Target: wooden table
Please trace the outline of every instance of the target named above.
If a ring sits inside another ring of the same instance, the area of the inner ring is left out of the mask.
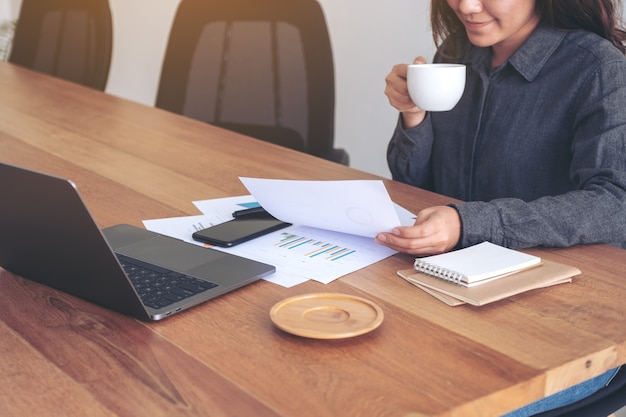
[[[533,254],[580,268],[584,274],[573,283],[528,293],[483,307],[449,307],[397,277],[396,271],[411,266],[413,257],[399,254],[326,285],[310,282],[288,289],[262,281],[160,322],[144,323],[2,271],[0,285],[0,415],[7,416],[282,416],[495,416],[596,375],[626,361],[626,258],[624,250],[602,245],[528,251]],[[101,228],[123,222],[141,226],[141,220],[198,214],[191,201],[247,194],[238,176],[295,179],[377,179],[373,175],[255,140],[178,116],[2,63],[0,67],[0,160],[74,179]],[[386,319],[376,331],[354,338],[329,341],[300,338],[275,329],[268,314],[271,307],[285,297],[312,292],[336,292],[362,296],[381,305]],[[450,201],[444,197],[385,179],[392,200],[413,211]]]

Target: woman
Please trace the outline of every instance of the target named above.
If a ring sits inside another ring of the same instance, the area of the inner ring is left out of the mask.
[[[617,24],[621,3],[614,0],[431,0],[431,24],[438,49],[435,62],[459,62],[467,65],[467,82],[463,98],[451,112],[428,113],[416,107],[409,97],[406,84],[407,65],[396,65],[386,79],[386,94],[391,105],[400,111],[399,121],[388,149],[388,162],[394,179],[458,199],[466,202],[428,208],[419,212],[414,225],[379,234],[376,241],[399,251],[421,256],[472,245],[486,240],[512,248],[539,246],[559,247],[602,242],[626,247],[626,80],[625,33]],[[516,411],[510,416],[525,416],[571,403],[588,396],[609,383],[617,369]],[[425,59],[419,56],[414,63],[426,63]]]
[[[388,162],[394,179],[468,202],[420,211],[414,226],[395,229],[392,233],[380,233],[378,242],[397,250],[417,255],[432,254],[470,245],[486,240],[512,248],[539,246],[559,247],[600,242],[626,247],[626,62],[623,44],[626,34],[616,26],[619,2],[608,0],[433,0],[431,20],[435,39],[439,44],[436,62],[462,62],[468,66],[466,90],[460,102],[451,112],[426,113],[411,103],[406,86],[406,65],[396,65],[386,79],[386,94],[391,104],[402,113],[388,150]],[[425,62],[420,56],[415,63]]]

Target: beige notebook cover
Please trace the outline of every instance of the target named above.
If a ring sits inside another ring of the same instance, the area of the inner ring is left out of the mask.
[[[410,269],[398,271],[399,276],[447,304],[453,306],[468,303],[477,307],[534,289],[543,288],[558,284],[572,282],[572,278],[582,272],[577,268],[551,261],[543,260],[542,264],[533,268],[521,271],[484,284],[472,287],[467,287],[456,284]]]

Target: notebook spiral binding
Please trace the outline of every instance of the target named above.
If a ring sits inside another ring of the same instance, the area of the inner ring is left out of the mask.
[[[418,271],[418,272],[422,272],[445,280],[458,285],[463,285],[463,281],[464,275],[457,272],[443,268],[437,266],[424,261],[420,259],[416,259],[414,263],[414,269]]]

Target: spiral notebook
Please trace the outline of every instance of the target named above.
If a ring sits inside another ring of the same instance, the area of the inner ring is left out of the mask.
[[[440,255],[417,259],[414,268],[398,271],[398,275],[410,283],[449,305],[455,306],[467,303],[480,306],[528,291],[564,283],[571,283],[574,276],[581,274],[579,269],[506,248],[486,242],[471,247]]]
[[[469,287],[480,285],[498,278],[539,265],[543,261],[539,257],[503,247],[489,242],[484,242],[479,244],[447,253],[416,259],[414,265],[415,270],[430,275],[464,286]]]
[[[564,283],[571,283],[574,277],[582,272],[574,267],[550,261],[544,260],[539,266],[507,275],[499,279],[480,285],[469,287],[459,285],[410,269],[398,271],[399,276],[432,296],[451,306],[458,306],[466,303],[476,306],[481,306],[519,294]]]

